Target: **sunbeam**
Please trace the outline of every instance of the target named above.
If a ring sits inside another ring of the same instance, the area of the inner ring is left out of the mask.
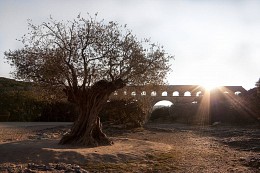
[[[199,104],[194,121],[195,124],[202,125],[206,125],[212,123],[211,121],[221,119],[221,116],[226,116],[224,111],[223,113],[223,105],[228,105],[230,110],[231,109],[235,111],[235,116],[242,116],[246,119],[247,115],[256,120],[257,120],[258,116],[256,112],[254,111],[255,109],[243,98],[237,95],[231,90],[227,87],[223,86],[224,87],[218,87],[211,90],[207,89],[202,96],[198,103]]]
[[[206,90],[203,96],[202,96],[200,101],[199,102],[199,106],[194,120],[195,122],[193,123],[200,125],[208,125],[210,121],[210,91],[208,90]]]
[[[257,119],[258,116],[256,112],[255,112],[251,109],[249,104],[243,99],[241,98],[237,95],[233,94],[231,90],[230,90],[226,87],[221,87],[220,90],[224,95],[225,98],[235,109],[237,111],[241,114],[244,115],[248,115],[255,119]]]

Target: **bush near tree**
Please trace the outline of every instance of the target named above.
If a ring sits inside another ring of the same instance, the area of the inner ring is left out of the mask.
[[[129,100],[112,100],[106,103],[100,113],[100,117],[102,122],[110,122],[111,124],[118,125],[123,125],[125,129],[126,128],[133,128],[140,127],[144,124],[146,119],[146,115],[138,101],[136,101],[132,99],[127,99]]]
[[[60,101],[55,101],[57,102],[47,103],[46,103],[42,109],[40,114],[37,118],[36,121],[56,122],[73,122],[76,120],[78,113],[77,115],[77,110],[74,104],[68,103],[70,102]]]

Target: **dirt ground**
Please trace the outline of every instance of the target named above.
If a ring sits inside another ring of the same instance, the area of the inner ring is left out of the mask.
[[[103,146],[92,148],[87,148],[65,145],[58,145],[58,142],[62,135],[70,128],[71,124],[58,124],[16,123],[10,124],[0,123],[0,172],[18,172],[30,164],[47,165],[56,164],[77,165],[89,172],[166,172],[176,172],[191,173],[206,172],[210,173],[231,172],[243,172],[247,173],[254,172],[260,172],[260,131],[259,127],[241,127],[220,125],[214,126],[191,126],[179,124],[148,124],[143,128],[129,130],[125,130],[117,128],[106,128],[105,131],[114,140],[114,145],[110,146]],[[60,172],[54,169],[42,171],[36,170],[30,172]]]

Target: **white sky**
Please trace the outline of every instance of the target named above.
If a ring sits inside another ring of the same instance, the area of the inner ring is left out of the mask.
[[[253,88],[260,75],[260,1],[255,0],[130,0],[56,0],[0,0],[0,76],[6,77],[10,77],[9,72],[12,70],[8,64],[4,63],[4,51],[17,49],[22,45],[14,39],[19,38],[27,32],[27,19],[32,19],[34,23],[39,24],[48,19],[51,14],[53,18],[60,20],[64,20],[76,18],[79,13],[85,17],[88,12],[93,16],[97,11],[99,20],[111,21],[112,20],[128,26],[138,38],[150,38],[154,42],[161,44],[169,54],[175,55],[175,61],[172,62],[172,72],[168,77],[169,84],[199,84],[222,85],[241,85],[247,89]]]

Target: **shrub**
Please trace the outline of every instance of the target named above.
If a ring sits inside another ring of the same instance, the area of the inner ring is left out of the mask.
[[[44,106],[39,117],[38,116],[37,121],[58,122],[71,122],[75,120],[77,116],[76,106],[68,102],[55,102],[53,103],[49,103]]]
[[[110,122],[114,124],[122,124],[126,127],[139,127],[143,125],[146,117],[144,112],[138,102],[133,100],[113,100],[108,102],[107,102],[100,114],[101,121],[104,122]]]

